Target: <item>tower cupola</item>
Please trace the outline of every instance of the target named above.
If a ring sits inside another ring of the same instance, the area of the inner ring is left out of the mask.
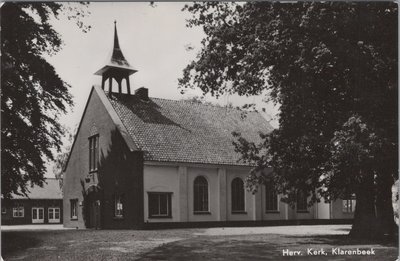
[[[118,92],[122,94],[122,85],[124,78],[126,82],[127,93],[131,94],[129,78],[130,75],[138,71],[131,66],[126,59],[123,54],[120,47],[117,32],[116,21],[114,21],[114,44],[111,57],[109,61],[99,70],[94,74],[102,76],[102,89],[105,90],[105,83],[108,79],[109,85],[109,92],[111,93],[113,88],[112,83],[113,85],[113,78],[117,82],[118,86]]]

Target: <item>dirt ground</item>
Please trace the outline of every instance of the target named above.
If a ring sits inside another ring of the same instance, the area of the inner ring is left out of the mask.
[[[288,259],[297,260],[395,260],[398,255],[398,243],[389,241],[373,242],[354,240],[347,237],[350,226],[346,225],[331,225],[329,226],[246,227],[240,228],[179,229],[161,230],[49,230],[22,229],[2,231],[2,255],[5,260],[130,260],[282,260]],[[340,249],[347,251],[369,251],[375,255],[340,255]]]

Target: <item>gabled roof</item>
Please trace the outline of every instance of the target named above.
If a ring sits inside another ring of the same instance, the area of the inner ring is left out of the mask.
[[[241,155],[235,151],[232,143],[235,139],[232,135],[233,131],[241,133],[243,137],[251,141],[261,141],[259,133],[269,133],[274,128],[257,112],[248,112],[244,118],[243,110],[202,104],[189,101],[181,101],[153,98],[142,100],[136,95],[120,94],[113,93],[107,96],[110,102],[138,149],[144,151],[145,160],[150,161],[196,163],[237,165],[249,165],[238,161]]]
[[[27,193],[29,199],[62,199],[62,192],[58,180],[54,178],[47,178],[44,183],[42,187],[37,186],[37,185],[33,187],[28,187],[29,193]],[[13,193],[12,198],[15,199],[26,199],[27,197],[19,195],[14,195]]]

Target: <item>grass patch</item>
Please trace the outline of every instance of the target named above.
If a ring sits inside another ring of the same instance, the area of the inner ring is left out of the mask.
[[[395,260],[398,254],[397,247],[397,242],[389,241],[377,241],[356,240],[344,235],[299,235],[261,234],[226,235],[204,235],[205,229],[173,229],[169,230],[69,230],[43,231],[8,231],[2,232],[2,255],[5,260],[83,260],[208,260],[271,260],[288,259],[282,255],[282,250],[287,249],[305,252],[307,248],[322,248],[328,250],[339,247],[344,249],[367,248],[375,248],[376,256],[309,256],[305,255],[290,259],[295,260],[309,259],[320,260]],[[290,229],[290,226],[282,229]]]

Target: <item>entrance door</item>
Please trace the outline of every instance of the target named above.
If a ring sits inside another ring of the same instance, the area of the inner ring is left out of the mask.
[[[96,201],[92,201],[90,207],[90,227],[92,228],[99,229],[101,228],[100,221],[100,200],[94,200]]]
[[[44,208],[34,207],[32,209],[32,223],[44,223]]]
[[[102,195],[100,191],[96,189],[94,189],[89,192],[87,197],[86,199],[87,209],[86,213],[88,214],[88,219],[86,220],[87,224],[87,227],[90,228],[101,229],[101,195]]]
[[[51,223],[60,223],[60,208],[48,208],[48,222]]]

